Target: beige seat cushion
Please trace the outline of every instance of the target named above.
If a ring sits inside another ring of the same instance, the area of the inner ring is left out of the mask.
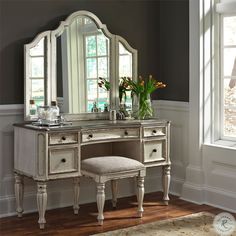
[[[99,157],[95,157],[86,159],[81,162],[81,169],[88,172],[101,175],[103,174],[107,174],[112,173],[125,171],[146,169],[144,165],[138,161],[132,159],[119,156],[103,156]]]

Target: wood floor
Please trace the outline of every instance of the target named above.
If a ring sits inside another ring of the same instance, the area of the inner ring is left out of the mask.
[[[61,236],[67,235],[71,236],[78,235],[88,235],[127,227],[150,222],[173,218],[203,211],[210,212],[216,214],[223,211],[219,209],[205,205],[198,205],[184,201],[175,196],[170,196],[171,198],[169,206],[164,206],[161,201],[162,194],[159,191],[158,193],[145,194],[144,207],[144,215],[142,219],[137,218],[136,210],[137,206],[136,198],[134,197],[123,198],[118,200],[118,206],[116,210],[112,210],[110,201],[106,201],[104,212],[105,218],[104,225],[100,226],[97,224],[96,217],[97,208],[95,203],[81,205],[80,208],[79,215],[74,215],[71,207],[70,207],[47,211],[46,216],[47,223],[45,230],[40,230],[37,223],[38,217],[37,213],[26,214],[21,218],[17,218],[17,216],[9,217],[0,219],[0,236],[31,235],[48,235],[52,236],[54,235]]]

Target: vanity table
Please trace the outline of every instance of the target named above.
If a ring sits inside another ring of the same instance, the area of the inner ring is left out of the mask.
[[[44,217],[47,203],[47,181],[68,178],[74,178],[74,212],[78,213],[79,206],[78,201],[79,182],[80,172],[80,164],[82,159],[98,156],[111,155],[128,157],[140,161],[147,167],[162,166],[163,170],[163,200],[167,205],[169,200],[168,194],[170,181],[170,166],[171,164],[169,156],[170,132],[170,122],[162,120],[155,119],[151,120],[111,121],[108,120],[86,121],[71,122],[72,124],[61,126],[46,128],[48,127],[40,127],[30,124],[15,124],[14,128],[15,136],[15,157],[14,161],[15,165],[15,187],[18,216],[21,216],[23,211],[23,176],[29,177],[35,180],[37,184],[37,201],[39,213],[39,223],[42,229],[46,222]]]
[[[39,226],[43,229],[46,222],[45,217],[47,202],[47,181],[52,180],[74,178],[74,213],[78,214],[79,178],[81,174],[81,161],[86,158],[111,155],[127,157],[142,162],[146,167],[163,166],[163,200],[167,205],[169,200],[168,194],[170,182],[170,168],[171,164],[169,156],[170,142],[170,122],[156,119],[142,120],[115,120],[114,114],[120,111],[121,106],[130,114],[135,110],[130,93],[125,94],[125,103],[121,104],[120,94],[121,78],[128,77],[133,80],[137,80],[137,50],[131,47],[125,39],[120,36],[110,33],[107,28],[93,13],[86,11],[78,11],[71,14],[66,20],[61,22],[57,29],[41,32],[31,43],[24,45],[25,67],[25,82],[24,111],[25,123],[19,124],[14,124],[14,162],[16,202],[18,217],[22,216],[23,210],[24,176],[31,178],[37,183],[37,202],[39,214]],[[34,122],[40,118],[32,111],[30,105],[43,106],[49,106],[54,101],[58,101],[61,113],[67,122],[59,122],[54,126],[42,126]],[[109,89],[100,88],[98,85],[101,77],[109,83]],[[96,103],[97,109],[91,109]],[[109,121],[109,113],[114,115],[111,117]]]

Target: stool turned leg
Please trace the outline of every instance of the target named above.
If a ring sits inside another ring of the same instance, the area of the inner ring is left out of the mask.
[[[163,186],[163,200],[165,205],[168,205],[169,199],[168,192],[169,194],[170,178],[170,171],[171,167],[169,165],[161,167],[163,168],[162,180]]]
[[[97,201],[98,215],[97,219],[99,224],[102,225],[103,225],[104,216],[103,213],[104,206],[105,200],[105,184],[103,183],[97,183]]]
[[[117,196],[118,182],[117,180],[111,180],[111,184],[112,194],[112,204],[113,208],[116,208],[117,200]]]
[[[15,188],[16,204],[16,211],[18,215],[18,217],[22,217],[23,211],[23,201],[24,189],[23,176],[19,175],[20,174],[15,173]]]
[[[138,185],[137,197],[138,203],[138,216],[141,218],[143,214],[143,206],[144,190],[144,177],[138,176],[137,181],[138,181],[137,185]]]
[[[38,207],[39,217],[38,224],[39,222],[40,229],[44,229],[46,221],[45,218],[45,214],[47,203],[47,184],[44,182],[38,182],[37,185],[38,190],[37,191],[37,203]]]
[[[73,179],[74,185],[74,204],[73,208],[74,210],[74,214],[78,214],[79,208],[79,201],[80,185],[80,178],[77,177]]]

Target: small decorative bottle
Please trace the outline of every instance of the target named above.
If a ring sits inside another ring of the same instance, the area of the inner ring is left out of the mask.
[[[99,112],[99,109],[98,109],[96,101],[93,103],[93,106],[91,110],[91,112]]]
[[[108,112],[108,104],[106,102],[104,105],[104,112]]]
[[[30,106],[29,110],[30,116],[36,116],[37,114],[37,107],[34,100],[30,100]]]
[[[57,120],[60,113],[59,107],[57,106],[57,102],[55,101],[51,101],[51,109],[52,115],[51,113],[51,118],[53,121]]]

